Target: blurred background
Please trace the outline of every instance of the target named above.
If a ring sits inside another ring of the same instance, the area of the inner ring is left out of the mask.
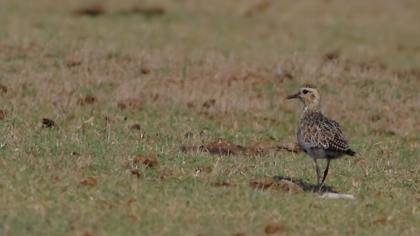
[[[0,234],[11,235],[39,234],[44,235],[111,235],[141,233],[148,235],[254,235],[277,233],[301,235],[419,235],[419,202],[420,62],[420,0],[313,0],[309,1],[267,0],[107,0],[101,1],[71,0],[0,0],[0,177]],[[324,202],[312,193],[289,194],[281,189],[263,191],[253,189],[249,183],[256,177],[270,177],[281,174],[313,181],[311,161],[297,154],[273,150],[274,144],[294,142],[301,105],[283,99],[308,82],[320,88],[324,113],[340,122],[359,156],[335,162],[328,181],[338,192],[353,193],[358,200],[353,202]],[[233,158],[199,151],[218,140],[237,151]],[[196,151],[189,155],[185,150]]]
[[[199,107],[207,101],[217,98],[213,105],[219,112],[260,110],[290,112],[293,106],[281,101],[285,94],[305,83],[311,83],[325,89],[340,105],[331,110],[343,119],[353,116],[355,111],[360,112],[356,118],[371,119],[383,126],[384,119],[371,118],[382,114],[396,126],[394,132],[408,132],[414,127],[417,131],[419,124],[405,115],[406,122],[395,122],[399,116],[418,108],[417,95],[420,61],[419,26],[420,18],[418,2],[413,0],[397,1],[354,1],[350,2],[330,0],[302,1],[265,1],[261,0],[237,1],[135,1],[131,0],[113,1],[57,1],[40,0],[35,2],[3,0],[0,15],[1,33],[0,40],[2,81],[14,81],[10,86],[28,82],[36,90],[48,90],[47,96],[37,97],[40,104],[50,104],[55,102],[56,106],[64,106],[58,97],[84,94],[94,91],[95,95],[109,104],[128,99],[137,99],[146,104],[165,105],[177,104],[184,107]],[[77,99],[69,99],[65,105],[76,105]],[[350,98],[355,102],[344,101]]]

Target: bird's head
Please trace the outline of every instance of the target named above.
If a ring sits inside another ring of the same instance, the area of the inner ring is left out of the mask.
[[[315,87],[311,86],[308,85],[303,87],[296,93],[292,95],[287,96],[286,99],[298,99],[304,103],[305,107],[317,109],[319,109],[320,103],[320,95],[318,91]]]

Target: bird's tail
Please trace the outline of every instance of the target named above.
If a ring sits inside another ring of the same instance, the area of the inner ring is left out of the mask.
[[[350,149],[347,149],[345,153],[348,155],[353,156],[357,153],[356,152],[349,148]]]

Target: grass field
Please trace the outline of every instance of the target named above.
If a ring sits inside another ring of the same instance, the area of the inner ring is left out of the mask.
[[[98,3],[93,1],[0,0],[0,235],[259,235],[272,234],[295,235],[420,235],[420,40],[420,2],[415,0],[353,1],[325,0],[303,1],[224,1],[166,0],[150,1],[110,0],[100,3],[103,9],[96,7],[97,16],[84,15],[81,8]],[[335,192],[355,195],[355,200],[321,199],[318,193],[298,189],[287,191],[278,184],[264,190],[254,186],[278,176],[287,176],[309,184],[316,182],[312,161],[303,154],[274,149],[269,146],[294,142],[301,104],[283,99],[307,82],[316,85],[321,92],[324,112],[341,123],[357,156],[333,161],[327,183]],[[243,151],[227,155],[212,154],[195,147],[211,144],[220,139],[254,151]]]

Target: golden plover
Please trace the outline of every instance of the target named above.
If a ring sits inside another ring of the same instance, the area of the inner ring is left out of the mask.
[[[318,186],[321,188],[327,176],[331,159],[336,159],[344,155],[354,156],[355,152],[349,147],[347,140],[343,133],[339,124],[335,121],[324,116],[321,111],[320,96],[318,91],[315,87],[307,86],[302,88],[295,94],[288,96],[287,99],[298,99],[303,102],[304,108],[300,118],[300,122],[297,131],[297,137],[298,143],[302,150],[314,160],[316,170]],[[327,163],[321,182],[320,181],[320,170],[316,159],[326,159]]]

